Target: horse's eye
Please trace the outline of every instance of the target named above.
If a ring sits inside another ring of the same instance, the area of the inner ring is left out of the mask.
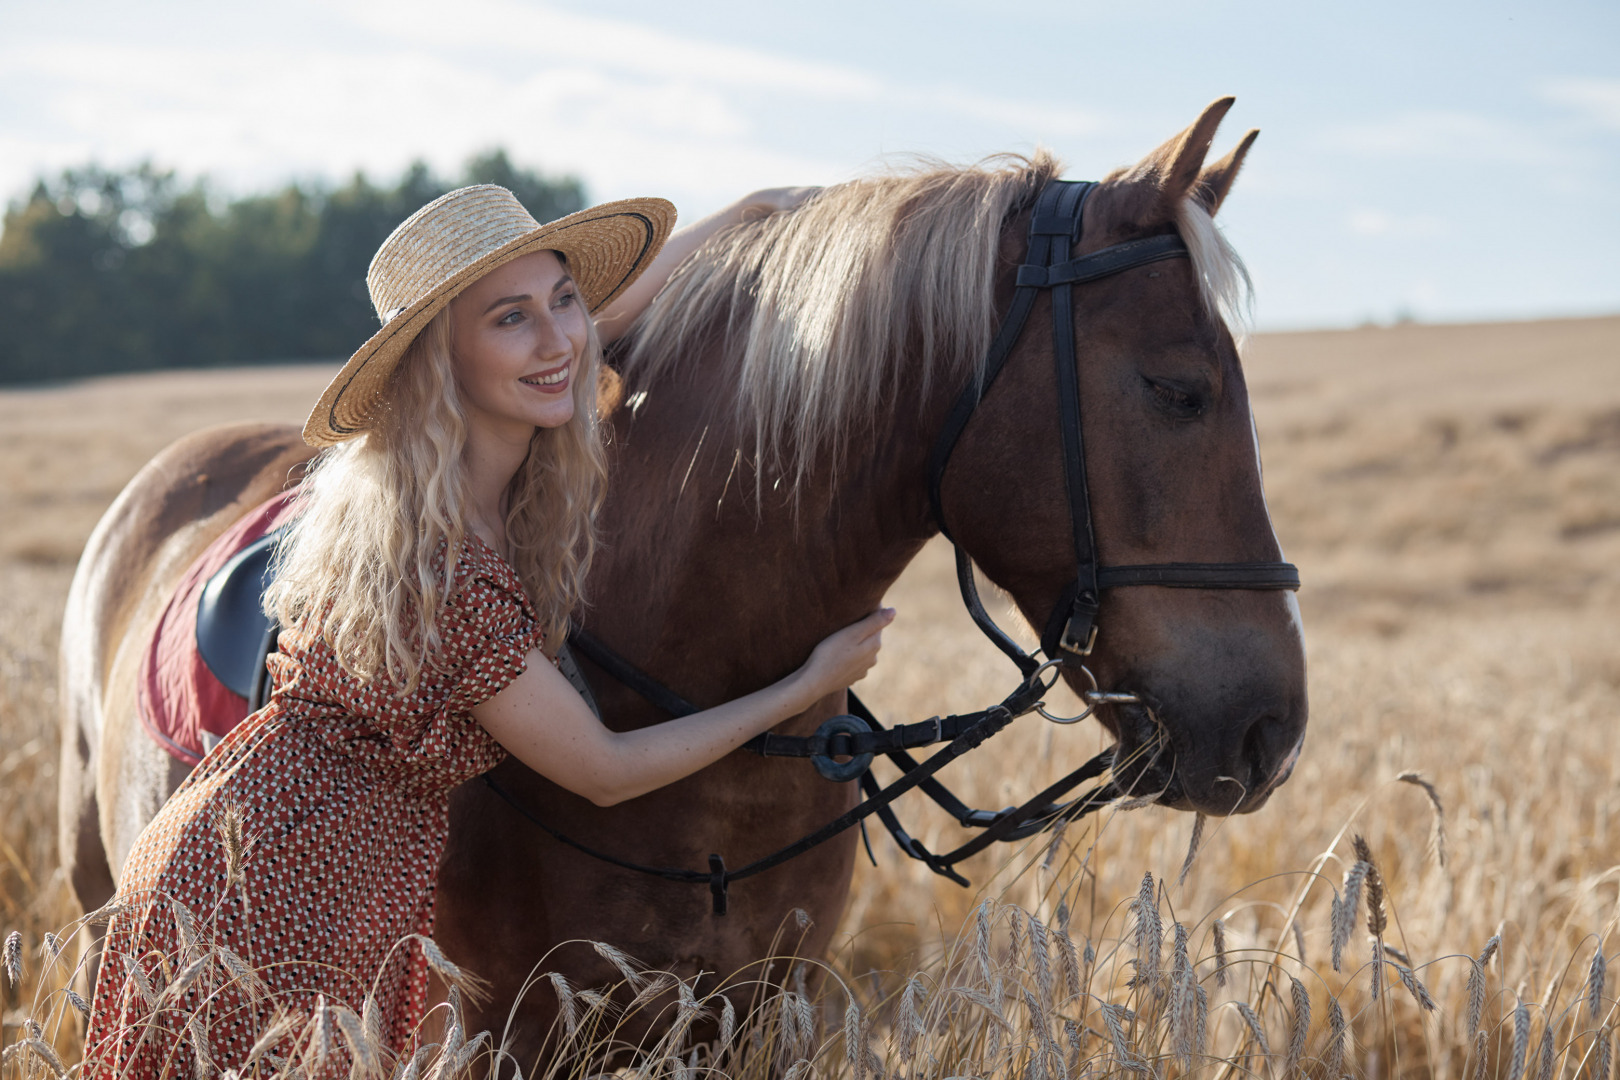
[[[1203,414],[1206,404],[1203,394],[1197,389],[1169,380],[1144,377],[1144,382],[1156,406],[1172,418],[1182,420],[1193,419]]]

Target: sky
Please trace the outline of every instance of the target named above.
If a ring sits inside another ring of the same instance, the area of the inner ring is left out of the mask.
[[[115,167],[148,160],[241,194],[296,180],[342,181],[358,169],[383,182],[420,157],[448,176],[472,153],[503,145],[521,165],[582,177],[593,199],[662,194],[691,221],[760,186],[836,183],[916,153],[967,163],[993,153],[1053,149],[1075,179],[1094,179],[1140,158],[1224,94],[1238,98],[1215,143],[1218,155],[1254,126],[1262,133],[1219,219],[1254,276],[1258,329],[1347,326],[1396,320],[1458,321],[1620,313],[1620,3],[1408,1],[1359,3],[1018,0],[753,2],[734,0],[604,0],[568,6],[524,0],[267,0],[252,4],[179,0],[0,0],[0,201],[22,197],[37,176],[92,161]]]

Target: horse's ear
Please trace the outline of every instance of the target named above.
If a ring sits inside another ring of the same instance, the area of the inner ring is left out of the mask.
[[[1236,147],[1220,160],[1203,168],[1199,175],[1198,184],[1194,196],[1213,217],[1224,201],[1248,153],[1259,133],[1259,129],[1252,129],[1243,138]]]
[[[1191,126],[1164,143],[1118,177],[1121,181],[1144,183],[1154,188],[1159,206],[1171,209],[1188,195],[1200,178],[1200,172],[1218,126],[1235,101],[1233,97],[1227,96],[1212,102]]]

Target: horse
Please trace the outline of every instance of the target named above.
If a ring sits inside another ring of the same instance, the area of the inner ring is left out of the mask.
[[[612,472],[584,622],[648,675],[702,706],[724,701],[791,672],[821,636],[873,609],[912,558],[943,528],[1037,628],[1074,584],[1075,551],[1059,423],[1050,295],[1042,294],[993,385],[982,394],[930,496],[930,454],[961,388],[980,377],[999,320],[1012,304],[1037,196],[1062,170],[1048,154],[959,168],[927,164],[826,188],[800,207],[728,229],[685,262],[613,355],[601,402]],[[743,970],[770,953],[781,926],[803,912],[797,955],[823,955],[848,894],[856,845],[851,831],[730,889],[728,913],[714,914],[709,891],[606,863],[525,821],[512,802],[574,841],[629,863],[702,868],[711,852],[742,862],[779,848],[853,807],[859,792],[796,761],[735,753],[683,781],[615,807],[597,808],[509,760],[492,774],[511,804],[483,783],[452,793],[451,837],[440,869],[435,936],[450,957],[488,980],[492,992],[468,1023],[506,1030],[520,1062],[542,1053],[558,1004],[526,983],[539,960],[577,985],[613,984],[618,973],[581,941],[605,941],[652,966],[690,977]],[[1247,279],[1213,222],[1258,132],[1216,162],[1205,163],[1229,97],[1138,162],[1105,178],[1084,203],[1079,255],[1138,240],[1179,235],[1190,257],[1152,262],[1074,288],[1072,322],[1096,550],[1105,564],[1275,562],[1281,555],[1263,494],[1258,444],[1230,316]],[[72,586],[62,637],[63,737],[61,843],[70,878],[87,910],[108,900],[129,845],[185,772],[143,735],[133,714],[132,669],[166,595],[208,540],[293,479],[310,454],[291,427],[244,425],[205,430],[166,449],[131,481],[91,536]],[[1308,712],[1302,625],[1289,591],[1146,587],[1103,592],[1086,667],[1059,666],[1073,688],[1129,691],[1096,713],[1117,745],[1117,784],[1176,808],[1214,814],[1253,812],[1287,778],[1303,742]],[[582,656],[604,723],[620,731],[658,722],[668,714]],[[847,707],[839,693],[779,727],[780,734],[807,735]]]

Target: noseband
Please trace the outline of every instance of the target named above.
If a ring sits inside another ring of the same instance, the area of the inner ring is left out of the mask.
[[[677,882],[710,886],[715,914],[726,913],[728,885],[782,864],[841,833],[875,815],[908,856],[966,886],[955,865],[997,841],[1016,841],[1090,813],[1121,793],[1108,781],[1069,801],[1057,802],[1079,785],[1102,775],[1114,764],[1112,749],[1100,754],[1017,807],[994,812],[970,808],[934,777],[942,768],[1032,710],[1059,722],[1075,722],[1101,705],[1137,702],[1135,694],[1103,693],[1083,662],[1096,646],[1101,589],[1137,586],[1225,589],[1295,590],[1301,585],[1296,567],[1284,562],[1226,563],[1172,563],[1102,567],[1098,563],[1085,465],[1074,324],[1073,287],[1165,259],[1190,257],[1182,239],[1174,233],[1121,243],[1075,259],[1085,202],[1097,184],[1054,180],[1040,192],[1030,222],[1027,261],[1018,268],[1013,304],[995,336],[981,374],[965,388],[950,410],[930,458],[929,495],[933,518],[954,548],[963,603],[982,632],[1021,669],[1022,681],[1001,703],[984,710],[885,729],[851,690],[848,695],[851,714],[830,718],[811,737],[760,734],[742,747],[760,755],[808,758],[829,781],[859,780],[864,798],[856,807],[792,844],[741,867],[729,870],[720,854],[710,855],[708,872],[637,864],[574,840],[549,825],[487,773],[483,779],[496,795],[559,842],[615,866]],[[956,443],[1020,337],[1040,291],[1052,290],[1054,356],[1065,480],[1077,574],[1061,593],[1041,635],[1045,660],[1024,650],[989,617],[976,591],[971,557],[948,530],[941,497],[942,478]],[[935,854],[903,829],[890,804],[913,788],[923,791],[963,826],[985,830],[952,851]],[[568,641],[605,672],[673,716],[688,715],[699,710],[575,623]],[[1051,669],[1077,666],[1091,684],[1086,711],[1075,717],[1051,717],[1040,699],[1058,677]],[[904,775],[881,787],[868,767],[877,753],[887,756]],[[947,743],[920,763],[907,750]]]
[[[1183,240],[1173,233],[1120,243],[1074,259],[1070,252],[1080,244],[1084,206],[1098,185],[1091,182],[1052,181],[1041,191],[1031,218],[1026,262],[1018,268],[1013,302],[992,343],[980,376],[965,388],[949,412],[930,458],[929,495],[933,518],[955,550],[958,581],[965,606],[980,630],[1030,678],[1043,665],[996,625],[979,600],[970,557],[946,524],[941,491],[945,471],[959,438],[1021,336],[1040,291],[1052,291],[1053,354],[1066,491],[1076,569],[1075,580],[1063,589],[1046,622],[1040,644],[1049,661],[1089,657],[1096,643],[1102,589],[1147,585],[1180,588],[1297,590],[1301,584],[1296,566],[1285,562],[1173,563],[1101,567],[1097,555],[1085,460],[1073,308],[1073,287],[1165,259],[1191,257]]]

